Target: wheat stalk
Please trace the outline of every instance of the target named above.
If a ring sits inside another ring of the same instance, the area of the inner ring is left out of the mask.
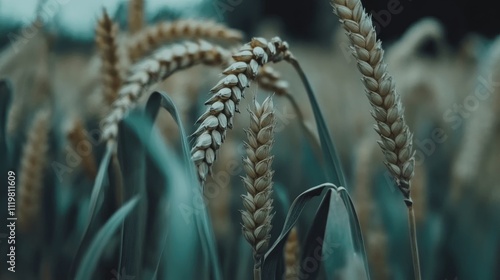
[[[27,137],[27,142],[24,146],[21,159],[19,183],[18,187],[19,191],[19,198],[17,207],[18,211],[18,219],[19,229],[23,232],[27,232],[36,224],[39,213],[42,194],[43,180],[43,174],[47,159],[49,131],[50,125],[50,114],[48,110],[43,110],[36,113]]]
[[[288,81],[282,79],[280,73],[270,66],[266,65],[267,66],[262,67],[257,77],[257,81],[260,88],[285,98],[289,101],[296,115],[300,125],[312,145],[316,155],[321,155],[321,146],[319,138],[313,126],[309,125],[304,116],[297,101],[294,96],[290,91]]]
[[[103,10],[103,15],[99,20],[96,29],[96,45],[101,58],[102,66],[101,73],[103,85],[103,89],[104,97],[108,105],[112,104],[116,100],[118,92],[122,82],[120,77],[119,62],[118,50],[116,37],[118,30],[118,26],[111,19],[105,10]]]
[[[138,33],[129,39],[127,50],[130,62],[134,62],[141,58],[146,54],[164,43],[182,38],[188,38],[197,39],[201,38],[225,41],[234,42],[240,42],[243,36],[241,32],[237,30],[229,28],[222,24],[217,23],[213,21],[207,21],[191,19],[183,19],[170,22],[162,22],[147,28]]]
[[[199,179],[203,184],[216,158],[216,154],[225,138],[228,128],[232,128],[233,124],[233,117],[238,110],[238,106],[243,95],[245,89],[250,85],[250,81],[255,80],[259,72],[260,67],[269,62],[278,62],[291,56],[287,43],[282,41],[280,38],[276,37],[269,42],[262,38],[253,38],[251,42],[244,45],[233,56],[235,62],[222,72],[224,76],[210,91],[215,94],[205,103],[209,107],[197,121],[200,125],[193,135],[196,139],[195,144],[191,151],[192,159],[197,166]]]
[[[144,24],[144,0],[129,0],[128,13],[128,27],[130,34],[134,34],[138,32],[143,28]]]
[[[410,233],[415,279],[421,279],[417,245],[415,220],[410,191],[410,181],[414,173],[414,151],[412,145],[412,137],[403,115],[403,108],[399,94],[395,91],[395,84],[387,71],[387,66],[384,61],[384,52],[380,42],[377,38],[371,19],[364,10],[360,0],[332,0],[333,11],[339,18],[341,23],[346,31],[351,43],[354,56],[359,70],[363,76],[362,80],[366,90],[367,96],[373,108],[372,115],[376,121],[375,129],[382,139],[378,142],[385,156],[385,164],[395,179],[398,186],[403,195],[408,211]]]
[[[261,105],[254,99],[253,106],[249,109],[250,119],[250,124],[249,128],[246,132],[248,141],[245,145],[247,157],[243,161],[243,165],[246,175],[243,179],[243,183],[246,189],[247,193],[242,196],[244,208],[241,212],[243,221],[242,230],[245,238],[253,248],[254,266],[254,280],[260,279],[260,274],[261,260],[269,245],[272,214],[273,209],[271,196],[272,192],[272,177],[274,172],[271,168],[273,157],[271,154],[271,150],[274,140],[275,117],[272,99],[269,96]]]
[[[299,279],[299,264],[300,266],[299,251],[300,247],[298,235],[296,227],[293,227],[289,234],[289,235],[285,244],[284,252],[285,274],[285,280],[295,280]]]
[[[77,119],[73,123],[72,127],[67,134],[67,139],[69,140],[70,144],[74,150],[79,151],[82,144],[88,144],[90,143],[86,135],[86,132],[81,120]],[[89,179],[94,180],[97,174],[97,168],[96,161],[91,149],[88,154],[80,155],[82,159],[82,167],[85,174]]]
[[[138,100],[149,86],[158,81],[165,79],[178,70],[183,69],[198,64],[217,65],[229,60],[228,52],[222,48],[204,41],[196,42],[185,42],[168,46],[159,50],[151,57],[140,62],[132,67],[131,74],[119,91],[119,97],[113,104],[112,109],[108,116],[103,120],[103,140],[108,142],[108,146],[114,146],[118,132],[118,124],[131,109],[136,106]]]
[[[465,132],[463,138],[457,157],[453,166],[452,173],[454,188],[451,196],[453,201],[457,201],[465,193],[465,189],[472,185],[476,186],[475,181],[481,173],[481,164],[488,152],[487,148],[489,140],[494,138],[496,127],[499,122],[498,114],[500,107],[500,90],[495,83],[500,76],[500,36],[492,44],[488,56],[488,60],[491,64],[486,67],[482,74],[489,72],[492,76],[492,81],[488,81],[487,87],[494,92],[491,93],[491,100],[484,104],[480,110],[473,112],[465,127]]]

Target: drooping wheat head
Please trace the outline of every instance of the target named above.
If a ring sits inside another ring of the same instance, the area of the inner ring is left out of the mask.
[[[104,9],[102,17],[99,20],[96,29],[96,43],[99,54],[101,58],[101,67],[104,99],[109,106],[116,100],[121,83],[119,59],[116,35],[117,37],[118,28],[117,24],[112,21]]]
[[[243,222],[242,227],[243,235],[252,247],[255,264],[255,269],[260,269],[261,260],[268,247],[270,238],[271,222],[273,216],[272,197],[272,177],[274,172],[271,167],[273,159],[271,151],[274,140],[275,117],[272,99],[269,96],[261,105],[254,99],[253,106],[249,109],[250,119],[250,127],[246,131],[248,142],[245,143],[247,157],[243,159],[243,165],[246,175],[243,179],[243,183],[247,192],[246,194],[242,196],[244,208],[241,212]]]
[[[363,76],[362,80],[365,87],[367,96],[373,108],[372,115],[376,121],[375,129],[382,139],[378,142],[385,156],[385,163],[389,171],[395,179],[398,186],[405,198],[405,203],[410,207],[412,203],[410,193],[410,181],[414,173],[414,151],[412,145],[412,137],[403,115],[403,107],[399,95],[395,89],[395,84],[389,74],[383,57],[384,53],[380,41],[377,41],[376,33],[370,17],[365,13],[360,0],[332,0],[333,9],[350,38],[353,53],[357,61],[358,68]]]
[[[225,138],[228,128],[232,128],[233,124],[233,118],[236,112],[239,112],[238,106],[243,95],[244,90],[249,86],[251,81],[256,79],[260,68],[268,62],[278,62],[291,56],[287,43],[283,41],[280,38],[276,37],[270,41],[260,38],[253,38],[251,42],[244,45],[233,56],[235,62],[222,72],[224,76],[211,90],[212,96],[205,104],[209,107],[196,122],[201,124],[193,134],[196,139],[191,152],[193,160],[197,166],[199,179],[203,183],[206,179],[216,158],[216,154]]]
[[[229,28],[222,24],[213,21],[209,21],[190,19],[182,19],[169,22],[162,22],[144,29],[133,36],[129,40],[127,48],[127,52],[130,62],[134,62],[142,58],[142,57],[166,42],[181,39],[201,39],[223,41],[227,41],[232,43],[236,43],[241,41],[243,37],[242,33],[237,30]]]
[[[29,130],[26,143],[23,149],[20,168],[19,166],[19,198],[17,207],[18,211],[18,222],[20,231],[27,232],[37,223],[37,219],[40,211],[43,192],[42,188],[44,176],[43,175],[45,167],[47,163],[48,142],[50,125],[50,115],[49,111],[44,109],[36,113],[32,124]]]
[[[216,45],[211,44],[205,41],[200,41],[196,42],[185,42],[168,46],[159,50],[150,57],[136,64],[131,70],[131,74],[120,89],[118,98],[113,104],[112,109],[108,116],[103,120],[103,140],[110,145],[114,145],[118,132],[118,124],[131,109],[136,106],[138,100],[149,86],[168,77],[176,71],[198,64],[215,65],[219,65],[229,60],[229,53],[224,49]]]

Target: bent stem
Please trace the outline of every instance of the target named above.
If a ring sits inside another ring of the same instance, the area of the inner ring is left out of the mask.
[[[416,226],[414,211],[413,206],[409,204],[408,209],[408,214],[409,230],[411,246],[412,260],[413,260],[414,278],[416,280],[421,280],[420,264],[419,260],[418,249],[417,241]]]

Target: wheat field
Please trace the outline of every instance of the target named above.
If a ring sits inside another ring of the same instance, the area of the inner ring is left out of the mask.
[[[500,27],[492,38],[470,30],[458,43],[448,40],[450,29],[436,17],[421,17],[394,39],[386,41],[379,15],[360,0],[323,0],[316,14],[323,27],[301,20],[302,28],[278,18],[265,19],[264,10],[279,4],[245,1],[181,1],[123,0],[111,8],[111,2],[96,5],[89,34],[68,31],[62,22],[65,7],[90,7],[92,1],[33,0],[34,17],[23,24],[1,26],[13,3],[0,5],[0,103],[0,171],[4,186],[1,197],[0,280],[103,279],[123,280],[156,279],[247,279],[258,280],[341,279],[500,279],[500,174],[500,83]],[[318,35],[318,41],[290,35],[290,29],[298,34]],[[243,30],[230,25],[250,21],[253,28]],[[68,21],[80,24],[75,13]]]

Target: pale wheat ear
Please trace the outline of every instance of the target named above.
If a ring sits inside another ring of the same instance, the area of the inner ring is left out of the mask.
[[[271,220],[273,216],[272,196],[272,177],[274,172],[271,167],[273,159],[271,151],[274,140],[275,117],[272,99],[269,97],[261,104],[254,99],[252,106],[249,110],[250,118],[250,125],[246,132],[247,136],[246,151],[247,156],[243,161],[243,165],[246,175],[243,179],[243,184],[247,192],[246,194],[242,196],[244,208],[241,212],[243,221],[242,226],[243,235],[253,248],[254,266],[254,280],[260,280],[261,264],[263,256],[267,250],[270,242]]]
[[[96,29],[96,45],[101,58],[101,76],[102,78],[104,98],[107,104],[110,105],[115,101],[118,95],[118,91],[122,83],[120,75],[119,65],[120,61],[118,53],[117,38],[118,27],[116,23],[114,23],[108,15],[105,9],[103,9],[103,15],[99,20]]]
[[[297,227],[293,227],[289,234],[285,245],[284,252],[285,276],[284,280],[299,280],[300,257],[299,252],[300,254],[300,248],[299,239],[297,231]]]
[[[158,50],[150,57],[138,63],[131,68],[129,77],[125,81],[124,85],[120,88],[117,100],[113,103],[112,110],[103,121],[103,133],[102,138],[110,147],[114,147],[118,133],[118,124],[125,116],[129,111],[137,105],[139,99],[147,88],[157,82],[165,79],[178,70],[187,68],[197,64],[214,65],[219,65],[228,61],[230,57],[227,51],[219,46],[201,40],[197,42],[185,42],[167,46]]]
[[[353,54],[357,61],[358,69],[362,75],[362,81],[365,87],[367,96],[373,108],[372,115],[376,122],[375,129],[382,139],[378,143],[384,153],[385,159],[384,163],[395,180],[397,185],[404,197],[404,201],[407,205],[414,273],[415,279],[421,279],[413,204],[410,193],[410,181],[414,174],[415,161],[414,156],[415,152],[412,145],[412,135],[404,119],[403,108],[399,94],[395,91],[395,84],[387,71],[387,66],[384,60],[384,51],[380,42],[377,38],[371,19],[364,10],[360,0],[332,0],[333,11],[339,18],[341,23],[346,31],[351,43]]]
[[[215,160],[215,156],[226,136],[227,130],[233,126],[233,118],[236,112],[239,112],[238,106],[245,90],[249,86],[251,81],[255,80],[259,72],[260,67],[269,62],[278,62],[288,58],[292,55],[288,49],[288,44],[277,37],[269,41],[263,38],[254,38],[248,43],[242,46],[233,56],[234,62],[222,72],[223,78],[210,90],[213,95],[205,104],[209,107],[207,109],[197,121],[200,125],[193,135],[196,139],[191,153],[192,159],[197,166],[199,179],[203,185],[208,175]]]
[[[127,52],[130,62],[134,62],[140,59],[159,46],[167,42],[182,39],[201,39],[221,41],[226,41],[230,43],[237,43],[242,40],[243,35],[240,31],[226,27],[225,25],[212,21],[189,19],[183,19],[169,22],[162,22],[144,29],[128,39],[127,48]]]
[[[48,143],[50,124],[50,113],[48,109],[43,109],[36,113],[29,130],[26,143],[23,149],[20,167],[19,168],[19,198],[17,207],[18,211],[18,222],[20,231],[26,233],[28,232],[37,224],[41,207],[43,193],[43,189],[44,170],[47,164]]]
[[[134,34],[138,32],[143,28],[144,24],[144,17],[145,13],[144,8],[144,0],[129,0],[128,13],[128,26],[129,32],[130,34]]]

